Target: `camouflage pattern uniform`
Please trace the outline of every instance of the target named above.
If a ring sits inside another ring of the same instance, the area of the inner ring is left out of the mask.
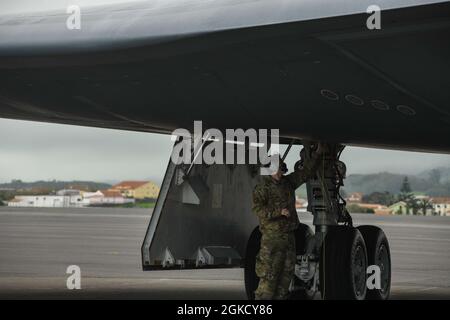
[[[303,167],[288,175],[284,176],[278,181],[270,176],[264,177],[262,182],[256,186],[253,195],[253,210],[259,219],[259,227],[262,234],[260,250],[256,259],[256,273],[260,279],[259,285],[255,293],[256,299],[267,300],[288,298],[290,283],[293,278],[296,259],[295,239],[294,232],[297,229],[299,222],[295,206],[295,190],[313,176],[318,165],[317,156],[313,156],[309,161],[305,161]],[[281,211],[285,208],[289,210],[290,216],[288,217],[281,215]]]

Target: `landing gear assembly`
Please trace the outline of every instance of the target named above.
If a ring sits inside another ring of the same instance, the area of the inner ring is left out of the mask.
[[[339,189],[343,184],[345,176],[345,164],[338,159],[345,147],[338,145],[330,145],[323,157],[323,164],[319,166],[316,177],[307,182],[308,202],[308,211],[312,213],[315,233],[305,224],[301,224],[296,233],[296,241],[297,261],[294,278],[291,284],[291,299],[313,299],[319,291],[323,299],[380,300],[387,300],[390,293],[391,271],[391,265],[389,243],[383,231],[376,226],[362,226],[354,227],[352,219],[346,208],[346,202],[340,195]],[[254,270],[256,257],[258,252],[261,235],[257,227],[252,233],[248,242],[245,257],[245,281],[246,291],[249,299],[254,299],[254,292],[258,285],[259,280]],[[378,286],[367,286],[368,273],[368,266],[378,266],[379,276]],[[305,146],[305,157],[309,156],[311,150],[310,146]]]
[[[255,260],[259,250],[261,236],[256,215],[252,211],[252,190],[262,180],[258,165],[238,164],[233,165],[196,163],[176,163],[169,160],[159,196],[152,214],[141,249],[143,270],[227,268],[245,267],[245,284],[248,298],[253,299],[258,280],[255,271]],[[383,231],[374,226],[353,226],[352,218],[346,209],[346,204],[339,191],[345,178],[345,164],[339,160],[343,145],[328,145],[315,178],[307,181],[308,211],[312,213],[314,231],[308,226],[301,223],[295,235],[296,241],[297,262],[290,288],[292,299],[312,299],[320,294],[324,299],[388,299],[390,291],[391,271],[389,244]],[[380,270],[376,288],[367,285],[372,276],[367,271],[374,266]],[[300,155],[306,160],[315,147],[303,142],[305,152]],[[175,141],[174,150],[184,140],[180,137]],[[232,147],[236,151],[244,145],[235,143]],[[202,146],[212,141],[204,136]],[[294,143],[293,140],[282,159],[284,159]],[[193,152],[192,159],[196,159],[198,152]]]

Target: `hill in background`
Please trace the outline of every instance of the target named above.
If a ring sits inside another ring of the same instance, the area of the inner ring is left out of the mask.
[[[404,178],[408,177],[412,191],[415,192],[423,193],[430,196],[450,196],[450,167],[443,167],[423,172],[416,175],[412,175],[396,174],[387,172],[383,172],[375,174],[355,174],[349,175],[345,181],[345,185],[343,189],[346,193],[361,192],[366,195],[375,192],[390,192],[391,194],[395,194],[399,193]]]
[[[344,182],[345,185],[342,189],[342,195],[357,192],[362,192],[365,196],[375,192],[388,192],[392,194],[399,194],[404,177],[408,177],[412,191],[425,194],[431,196],[450,196],[450,167],[442,167],[422,172],[415,175],[409,175],[384,172],[373,174],[350,174]],[[307,199],[306,188],[303,184],[296,192],[297,196]]]
[[[342,187],[343,195],[355,192],[361,192],[366,195],[376,192],[388,192],[392,194],[399,194],[404,177],[408,177],[412,191],[425,194],[431,196],[450,196],[450,167],[440,167],[413,175],[398,174],[386,172],[371,174],[350,174],[344,182],[346,186]],[[0,183],[0,190],[6,190],[44,192],[54,192],[63,189],[78,189],[88,191],[96,191],[110,188],[111,184],[107,183],[88,181],[59,181],[55,180],[49,181],[24,182],[20,180],[14,180],[8,183]],[[306,198],[306,188],[303,186],[296,191],[299,197]]]

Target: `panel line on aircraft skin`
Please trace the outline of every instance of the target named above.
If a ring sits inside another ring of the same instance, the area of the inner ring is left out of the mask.
[[[57,113],[31,105],[27,103],[23,102],[19,102],[4,95],[4,94],[0,93],[0,103],[3,103],[8,106],[19,111],[21,111],[25,113],[38,114],[42,115],[43,116],[48,116],[58,118],[65,118],[63,117]]]
[[[389,28],[382,29],[381,34],[377,32],[358,31],[348,32],[343,33],[342,32],[328,32],[325,34],[319,34],[315,37],[323,41],[328,41],[332,43],[336,43],[352,40],[366,40],[383,38],[401,35],[407,33],[428,31],[432,31],[442,29],[446,29],[450,28],[450,21],[447,19],[442,21],[436,22],[428,22],[418,23],[414,25],[400,26],[389,26]]]
[[[127,122],[143,126],[153,131],[166,131],[143,122],[132,119],[126,117],[110,111],[106,108],[95,102],[90,99],[83,96],[74,96],[73,98],[94,108],[97,110],[102,112],[106,114],[121,120],[127,121]]]
[[[74,125],[80,125],[80,120],[85,125],[108,128],[113,126],[104,125],[101,121],[93,121],[88,118],[52,111],[35,106],[26,102],[16,100],[8,97],[1,93],[0,94],[0,102],[11,108],[27,115],[33,115],[26,118],[23,114],[20,118],[21,120],[30,121],[38,121]],[[133,121],[125,117],[122,119],[117,115],[98,108],[98,104],[94,105],[92,101],[89,105],[105,113],[122,120],[126,121],[131,124],[135,124],[140,126],[144,126],[150,130],[150,132],[167,134],[169,130],[166,130],[148,125],[137,121]],[[0,114],[1,118],[18,119],[17,114],[5,114]],[[123,130],[129,130],[136,131],[136,128],[131,127],[129,128],[123,128]],[[36,115],[44,117],[44,119],[35,119]],[[140,131],[148,132],[139,127]],[[87,98],[86,101],[79,101],[88,103]],[[113,129],[117,129],[115,126]]]
[[[321,38],[317,38],[333,48],[338,52],[352,61],[376,77],[387,83],[402,93],[414,100],[424,105],[445,116],[450,116],[450,112],[432,103],[426,99],[416,94],[409,90],[404,87],[390,76],[381,70],[376,67],[372,65],[356,54],[342,47],[337,44],[327,40],[322,40]]]

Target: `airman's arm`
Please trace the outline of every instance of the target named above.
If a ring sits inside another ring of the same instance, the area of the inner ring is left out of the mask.
[[[308,180],[313,178],[320,163],[321,155],[314,152],[311,157],[311,158],[304,161],[303,167],[286,176],[289,180],[292,186],[296,189]]]

